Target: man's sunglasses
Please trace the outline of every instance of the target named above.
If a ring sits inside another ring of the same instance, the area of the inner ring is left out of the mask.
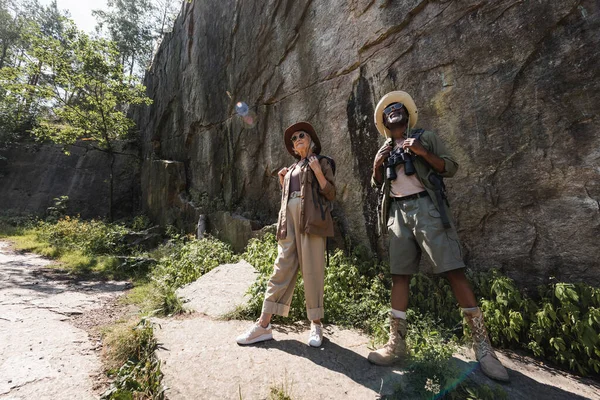
[[[306,134],[304,132],[300,132],[297,136],[295,135],[294,134],[291,138],[291,141],[294,142],[298,139],[302,139],[305,138]]]
[[[395,111],[399,111],[400,110],[405,106],[401,103],[393,103],[385,108],[383,111],[384,114],[388,115]]]

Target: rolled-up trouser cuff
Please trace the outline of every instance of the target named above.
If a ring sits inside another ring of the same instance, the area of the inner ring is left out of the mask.
[[[323,318],[324,316],[324,309],[325,308],[321,307],[319,308],[307,309],[307,316],[310,321],[319,320]]]
[[[279,315],[285,317],[287,317],[289,313],[290,307],[289,305],[278,303],[268,301],[264,300],[263,305],[262,312],[265,313]]]

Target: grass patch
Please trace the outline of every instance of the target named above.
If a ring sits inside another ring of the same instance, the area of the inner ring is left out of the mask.
[[[275,383],[270,386],[269,391],[269,395],[268,400],[293,400],[292,395],[293,381],[289,380],[286,369],[284,372],[283,382],[279,383]]]
[[[152,325],[149,320],[143,318],[138,322],[128,322],[112,326],[106,330],[103,338],[106,364],[108,368],[107,374],[115,379],[110,387],[106,390],[100,399],[164,399],[164,388],[161,383],[162,376],[160,360],[156,357],[155,352],[157,345]]]

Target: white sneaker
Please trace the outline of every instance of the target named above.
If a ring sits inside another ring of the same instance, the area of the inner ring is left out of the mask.
[[[273,339],[272,332],[272,328],[270,323],[265,329],[257,322],[249,328],[245,333],[241,335],[236,338],[237,343],[241,345],[246,345],[269,340]]]
[[[308,340],[308,345],[314,347],[320,347],[322,343],[323,339],[323,330],[322,325],[316,324],[312,322],[311,323],[311,329],[310,334]]]

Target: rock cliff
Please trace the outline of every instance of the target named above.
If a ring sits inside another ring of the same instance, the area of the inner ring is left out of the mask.
[[[68,147],[70,155],[65,154],[62,147],[57,145],[41,145],[25,144],[11,147],[0,151],[0,214],[9,213],[34,213],[43,215],[47,208],[54,205],[53,199],[65,195],[69,197],[67,212],[71,214],[79,214],[84,218],[104,218],[108,216],[109,198],[110,157],[106,152],[98,149],[94,142],[80,141],[74,145]],[[115,218],[129,216],[140,209],[140,173],[139,150],[134,143],[120,142],[115,145],[113,208]]]
[[[229,209],[266,223],[275,222],[280,199],[277,170],[294,162],[282,144],[283,129],[299,120],[311,121],[318,131],[324,152],[337,160],[337,227],[342,236],[375,250],[381,247],[375,235],[376,196],[369,183],[373,155],[382,142],[373,124],[373,107],[387,91],[401,89],[411,93],[420,109],[418,126],[436,131],[451,148],[461,166],[458,175],[446,182],[468,265],[475,268],[499,267],[522,283],[532,286],[553,276],[565,280],[600,283],[600,202],[600,144],[598,112],[600,108],[600,4],[594,0],[536,1],[331,0],[193,1],[184,5],[173,32],[163,42],[144,81],[154,105],[134,112],[142,137],[142,203],[153,218],[193,230],[199,213]],[[233,112],[236,101],[246,101],[257,115],[257,125],[247,128]]]

